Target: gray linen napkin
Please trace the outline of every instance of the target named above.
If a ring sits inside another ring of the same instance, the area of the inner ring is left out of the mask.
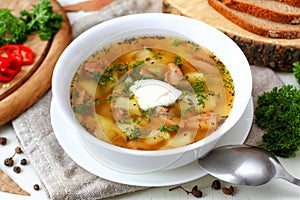
[[[253,86],[252,91],[252,95],[254,106],[256,108],[258,96],[262,95],[265,92],[270,91],[275,87],[279,87],[283,86],[283,84],[280,79],[276,75],[273,71],[267,68],[261,67],[251,66],[252,78]],[[251,130],[245,142],[243,143],[250,145],[261,145],[262,141],[262,136],[264,132],[263,130],[258,127],[254,122],[251,128],[251,129]]]
[[[66,154],[57,141],[52,128],[50,120],[50,116],[51,90],[35,104],[12,122],[15,131],[21,144],[23,149],[36,171],[51,199],[98,199],[126,193],[143,189],[143,187],[130,186],[109,181],[96,176],[88,172],[79,166]],[[120,0],[115,2],[98,12],[94,14],[77,21],[73,24],[73,35],[75,37],[91,26],[114,17],[141,12],[160,12],[161,0]],[[271,89],[276,86],[281,86],[282,83],[272,70],[265,68],[251,66],[253,77],[253,94],[254,103],[256,103],[257,96]],[[261,143],[261,136],[264,132],[254,125],[246,141],[247,144],[252,144],[257,145]]]
[[[96,13],[89,16],[84,17],[76,21],[72,26],[73,36],[74,38],[89,28],[101,22],[117,17],[125,15],[140,13],[161,12],[162,8],[162,1],[160,0],[118,0],[113,2],[108,6],[102,9],[101,11]]]

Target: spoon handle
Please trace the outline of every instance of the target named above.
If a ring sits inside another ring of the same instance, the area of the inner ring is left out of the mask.
[[[293,178],[289,180],[288,181],[295,184],[296,185],[300,186],[300,179],[294,178]]]
[[[300,179],[298,179],[289,174],[289,173],[286,172],[282,174],[281,178],[285,179],[285,180],[289,181],[289,182],[294,184],[300,186]]]

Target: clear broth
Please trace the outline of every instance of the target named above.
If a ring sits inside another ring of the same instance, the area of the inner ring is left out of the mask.
[[[170,36],[145,36],[127,39],[108,45],[96,52],[80,65],[74,77],[71,87],[70,100],[75,116],[81,125],[91,134],[104,141],[121,147],[142,150],[148,150],[169,149],[184,146],[199,141],[219,128],[224,122],[232,109],[234,98],[234,84],[229,72],[223,63],[211,52],[205,48],[193,42]],[[140,108],[136,99],[129,89],[135,81],[144,79],[154,79],[166,82],[182,92],[182,94],[173,105],[160,106],[146,110]]]

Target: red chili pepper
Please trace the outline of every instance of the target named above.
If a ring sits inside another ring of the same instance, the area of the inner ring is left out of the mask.
[[[23,62],[20,64],[25,65],[29,65],[33,63],[34,59],[34,55],[33,51],[29,48],[23,45],[19,45],[19,48],[23,51],[25,52],[25,57],[23,57]]]
[[[5,51],[7,57],[9,58],[13,58],[17,59],[20,63],[20,65],[23,61],[23,57],[20,49],[18,45],[13,45],[7,44],[9,45],[5,45],[0,48],[0,52],[1,50],[3,55]]]
[[[23,45],[17,44],[9,44],[2,46],[0,49],[0,55],[7,54],[5,55],[9,58],[13,58],[17,59],[20,63],[22,65],[29,65],[33,63],[34,59],[34,55],[33,51],[29,48]]]
[[[28,65],[32,64],[34,59],[34,55],[33,51],[29,48],[23,45],[17,44],[9,44],[2,46],[0,49],[0,81],[5,82],[7,82],[13,79],[16,74],[20,71],[21,71],[21,65]]]
[[[7,82],[13,79],[16,74],[21,71],[21,66],[18,60],[14,58],[0,57],[0,81],[5,82]]]

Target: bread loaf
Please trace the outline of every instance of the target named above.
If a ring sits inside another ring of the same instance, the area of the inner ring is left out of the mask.
[[[239,11],[232,9],[228,7],[223,3],[222,4],[222,0],[208,0],[208,3],[220,13],[234,23],[243,28],[251,32],[265,37],[276,38],[293,39],[300,38],[300,25],[283,24],[281,23],[271,21],[256,17],[252,15]]]
[[[300,7],[300,1],[298,0],[275,0],[277,1],[288,4],[293,6]]]
[[[186,16],[202,21],[218,29],[230,37],[242,50],[246,56],[250,64],[268,67],[276,71],[282,71],[291,72],[293,67],[293,62],[300,60],[300,39],[281,39],[269,38],[258,35],[244,29],[227,19],[212,7],[208,4],[208,0],[163,0],[163,12]]]
[[[254,16],[272,21],[281,23],[296,24],[300,24],[300,9],[299,7],[291,6],[291,5],[274,0],[222,0],[223,3],[227,6],[233,9],[246,13],[250,14]]]

